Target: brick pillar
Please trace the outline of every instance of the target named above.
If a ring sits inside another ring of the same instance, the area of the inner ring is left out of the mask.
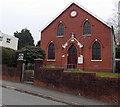
[[[38,70],[43,64],[43,59],[37,58],[39,59],[36,59],[34,60],[35,64],[35,71],[39,71]]]
[[[38,76],[39,74],[39,70],[40,68],[43,64],[43,59],[37,58],[39,59],[35,59],[34,61],[35,63],[34,76],[34,85],[38,85],[39,84],[39,80],[38,82],[39,79]]]
[[[21,82],[23,77],[24,68],[25,60],[19,60],[18,58],[17,63],[17,70],[16,77],[17,81]]]

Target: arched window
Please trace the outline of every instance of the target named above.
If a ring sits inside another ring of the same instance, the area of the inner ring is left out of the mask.
[[[64,36],[64,28],[63,24],[60,23],[58,26],[57,32],[57,36]]]
[[[101,60],[101,50],[100,43],[99,42],[95,42],[92,47],[92,60]]]
[[[53,43],[51,43],[48,48],[48,59],[55,59],[55,47]]]
[[[89,21],[86,21],[84,24],[84,28],[83,32],[84,36],[86,34],[91,34],[90,24]]]

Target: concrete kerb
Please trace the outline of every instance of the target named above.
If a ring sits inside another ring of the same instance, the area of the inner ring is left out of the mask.
[[[44,95],[40,93],[37,93],[25,90],[16,88],[14,87],[2,85],[0,85],[1,87],[13,90],[18,91],[20,92],[29,94],[40,97],[51,100],[62,103],[73,106],[75,106],[79,105],[81,107],[86,107],[86,106],[78,104],[73,102],[69,102],[59,99],[57,99],[51,96]]]

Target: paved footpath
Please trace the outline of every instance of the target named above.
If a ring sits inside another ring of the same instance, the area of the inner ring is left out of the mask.
[[[70,94],[59,92],[54,90],[50,90],[45,88],[39,87],[33,85],[22,83],[18,83],[7,81],[2,81],[2,87],[7,88],[18,91],[25,93],[31,94],[37,96],[49,99],[60,102],[70,105],[82,105],[83,107],[87,107],[89,105],[109,105],[106,107],[112,107],[114,106],[110,104],[105,102],[100,101],[93,99],[89,99],[82,96],[77,96]],[[1,79],[0,81],[1,83]]]

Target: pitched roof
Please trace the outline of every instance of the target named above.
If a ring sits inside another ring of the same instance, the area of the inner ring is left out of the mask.
[[[19,39],[17,37],[9,35],[4,33],[0,30],[0,36],[13,38]]]
[[[72,5],[74,4],[78,6],[78,7],[82,9],[97,19],[110,28],[111,28],[111,25],[110,25],[102,19],[101,18],[97,16],[93,13],[78,3],[76,2],[72,2],[67,6],[65,7],[67,8],[65,8],[55,17],[49,22],[46,24],[47,25],[43,27],[40,31],[42,32],[44,30],[56,19],[66,10]]]

